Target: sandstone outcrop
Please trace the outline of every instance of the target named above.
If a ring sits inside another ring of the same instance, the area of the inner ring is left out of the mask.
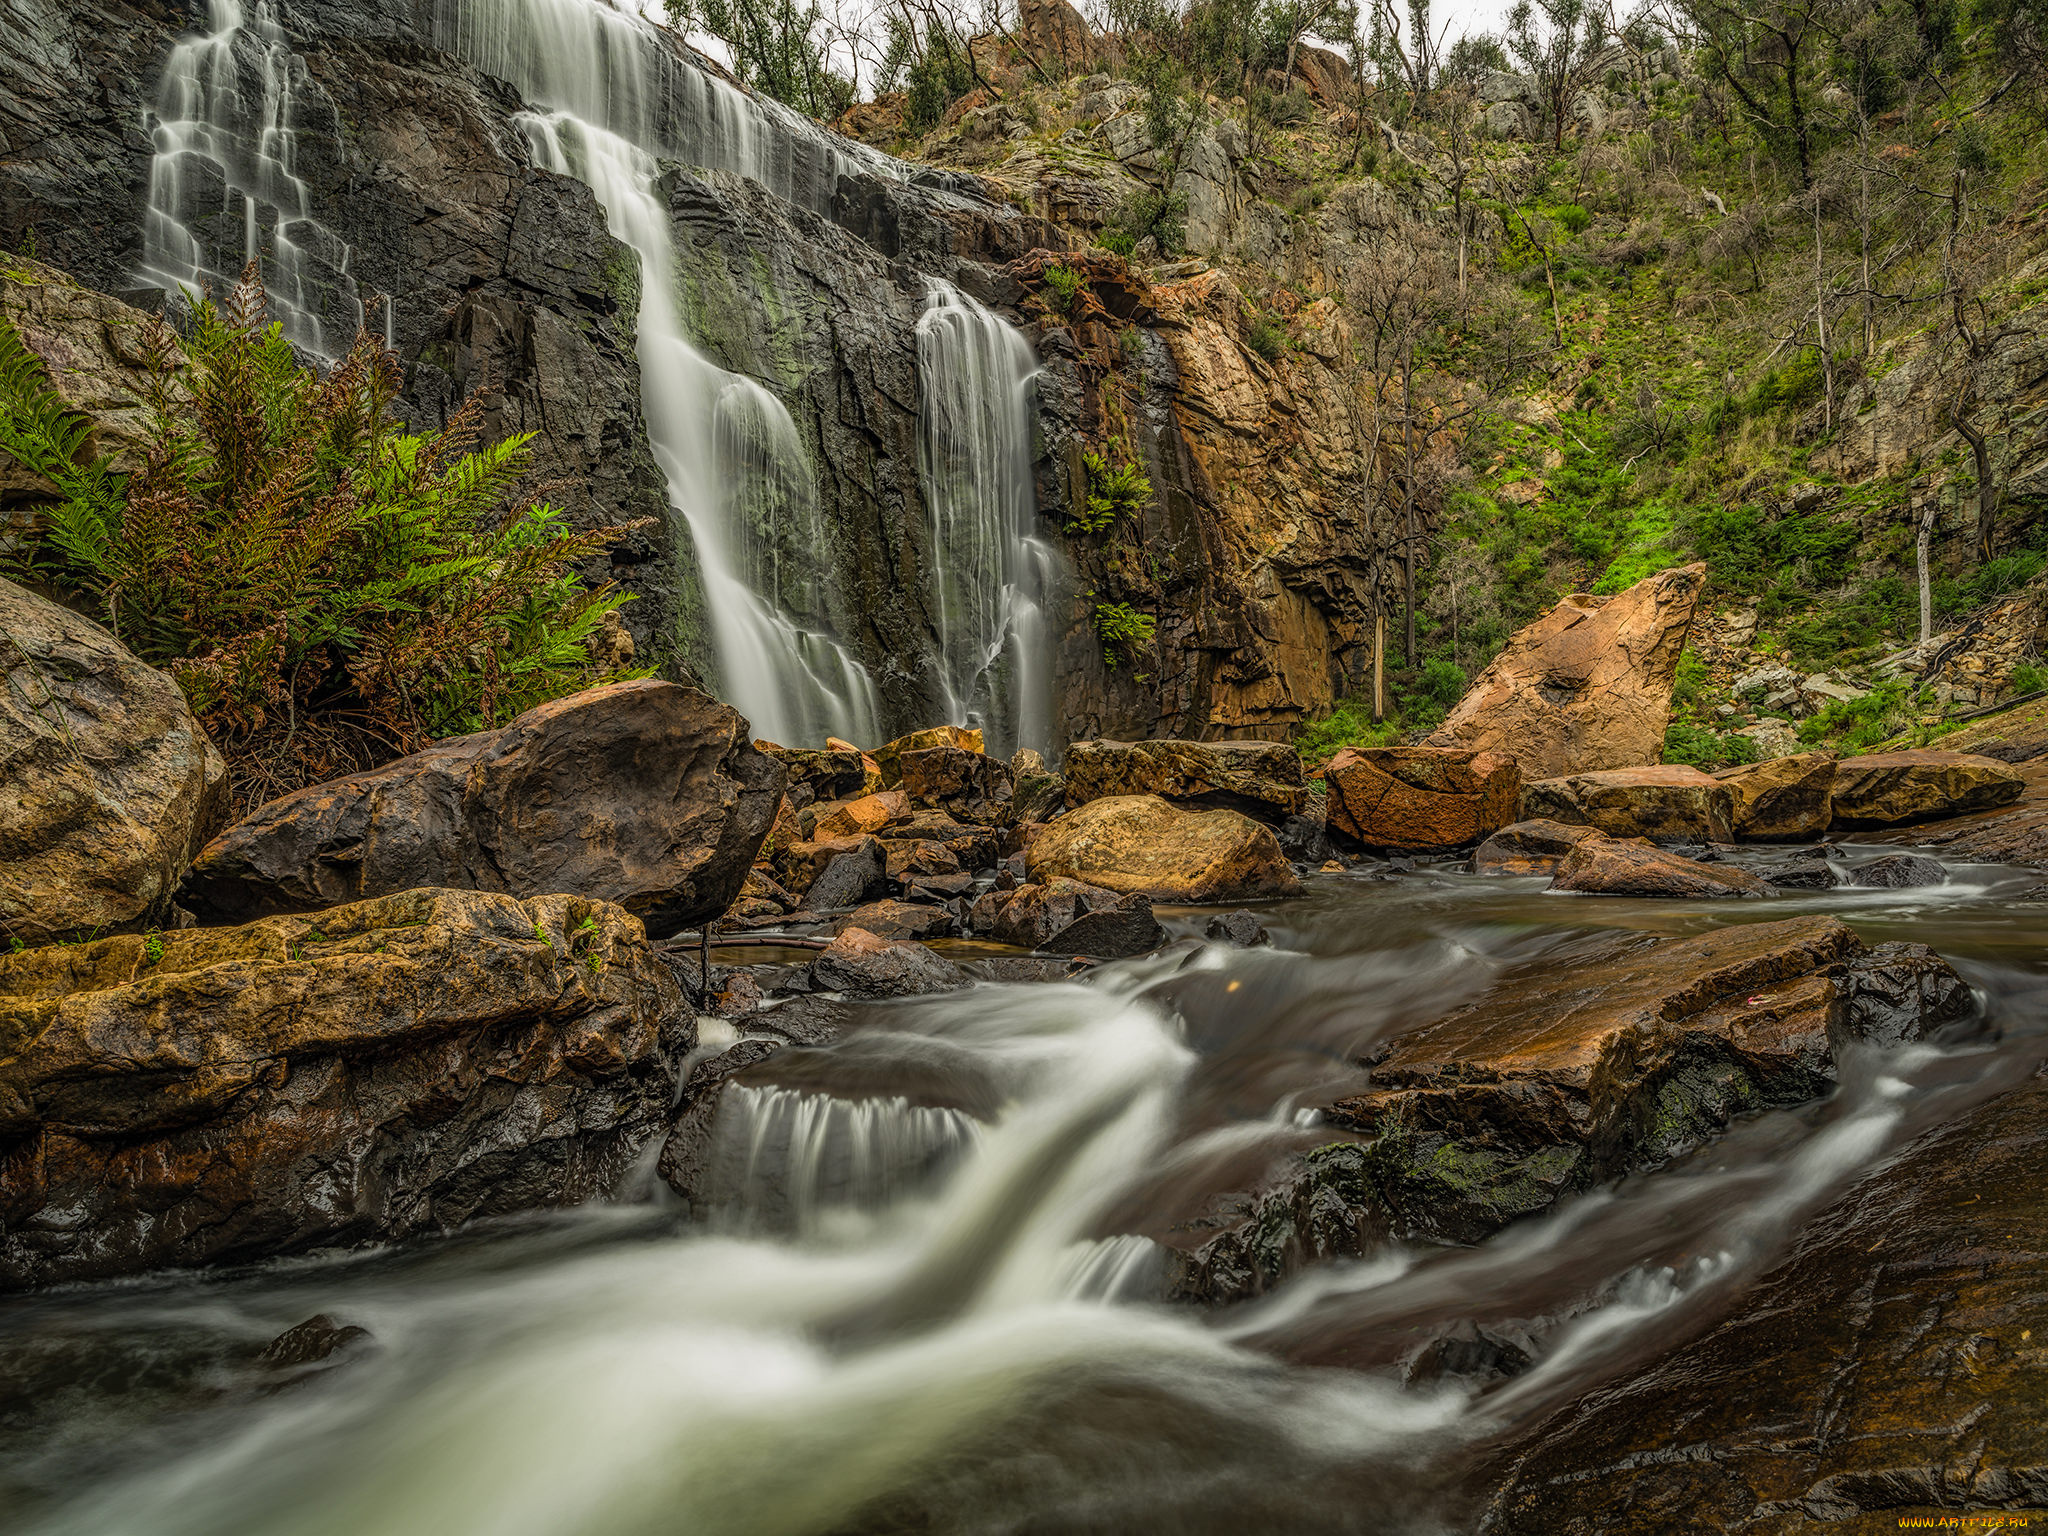
[[[635,918],[610,903],[554,894],[521,901],[499,893],[418,889],[302,916],[272,916],[242,927],[127,936],[0,956],[0,1285],[13,1288],[181,1265],[250,1260],[319,1246],[389,1240],[449,1228],[474,1217],[585,1199],[606,1191],[667,1119],[675,1060],[694,1038],[675,980]]]
[[[1474,853],[1472,862],[1474,874],[1516,876],[1552,875],[1566,855],[1582,841],[1607,836],[1594,827],[1562,823],[1539,818],[1516,822],[1491,835]]]
[[[1565,1193],[1675,1155],[1715,1135],[1733,1115],[1762,1106],[1795,1104],[1827,1092],[1833,1080],[1833,1051],[1850,1038],[1917,1038],[1968,1016],[1969,991],[1938,958],[1870,950],[1832,916],[1726,927],[1698,938],[1604,937],[1589,941],[1564,962],[1550,956],[1505,978],[1484,997],[1390,1043],[1372,1063],[1372,1088],[1327,1110],[1331,1123],[1372,1138],[1368,1162],[1376,1195],[1398,1231],[1447,1241],[1474,1242],[1507,1222],[1543,1209]],[[1885,999],[1901,992],[1910,1019],[1902,1025]],[[1885,977],[1903,961],[1913,976],[1896,987]],[[1926,986],[1930,965],[1946,985]]]
[[[1826,753],[1805,753],[1722,769],[1712,776],[1727,786],[1732,798],[1732,824],[1736,838],[1758,841],[1798,841],[1823,836],[1833,821],[1833,792],[1836,776],[1835,760]]]
[[[1190,809],[1227,809],[1277,825],[1304,810],[1306,794],[1300,757],[1286,742],[1165,740],[1133,742],[1096,740],[1070,743],[1064,762],[1066,804],[1071,808],[1104,798],[1151,795]]]
[[[1012,772],[1004,761],[983,754],[948,746],[903,751],[898,759],[900,787],[912,805],[920,809],[942,811],[957,822],[970,825],[995,826],[1014,821]]]
[[[184,867],[228,813],[227,770],[171,676],[145,665],[99,625],[0,579],[0,937],[28,944],[139,927],[163,919]]]
[[[1590,826],[1617,838],[1644,837],[1653,841],[1730,842],[1734,839],[1734,796],[1729,787],[1697,769],[1679,764],[1584,773],[1523,784],[1521,817]]]
[[[2024,794],[2025,780],[2021,772],[2009,764],[1965,753],[1926,749],[1848,757],[1838,762],[1833,797],[1835,825],[1849,830],[1899,825],[1993,809],[2012,804]]]
[[[1230,810],[1183,811],[1152,795],[1093,800],[1045,827],[1026,851],[1029,878],[1040,884],[1061,876],[1121,893],[1146,895],[1157,901],[1195,904],[1228,903],[1301,894],[1301,885],[1270,829]]]
[[[2048,1421],[2039,1410],[2040,1322],[2048,1287],[2048,1078],[2040,1077],[1933,1132],[1814,1218],[1791,1253],[1703,1334],[1558,1412],[1517,1455],[1478,1528],[1492,1536],[1657,1536],[1676,1530],[1855,1529],[1966,1521],[1989,1527],[1996,1512],[2038,1510],[2048,1499]]]
[[[1659,573],[1614,596],[1568,595],[1546,616],[1515,634],[1425,744],[1488,751],[1515,758],[1526,778],[1541,779],[1653,763],[1661,755],[1677,663],[1705,575],[1705,566],[1696,564]]]
[[[1343,749],[1320,772],[1329,787],[1327,815],[1330,826],[1369,848],[1409,852],[1441,851],[1475,844],[1516,819],[1521,791],[1520,772],[1514,760],[1494,753],[1432,747]]]
[[[209,843],[186,878],[182,896],[202,915],[218,920],[321,907],[415,887],[444,886],[526,895],[566,892],[617,902],[661,935],[723,915],[737,896],[774,817],[785,775],[781,767],[752,746],[743,717],[695,689],[650,679],[596,688],[540,706],[499,729],[448,741],[375,770],[304,789],[271,802]]]
[[[1550,890],[1559,892],[1640,897],[1701,899],[1771,896],[1774,890],[1766,881],[1732,866],[1690,859],[1661,848],[1598,835],[1579,842],[1559,861]]]

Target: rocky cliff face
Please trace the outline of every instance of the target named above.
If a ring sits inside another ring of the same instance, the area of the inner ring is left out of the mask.
[[[1096,250],[1102,304],[1075,318],[1039,303],[1047,250],[1077,242],[962,172],[840,157],[796,131],[788,198],[726,170],[664,165],[661,187],[676,226],[685,316],[699,345],[723,366],[764,383],[788,406],[818,478],[834,576],[822,616],[873,672],[887,728],[938,712],[933,519],[919,478],[916,322],[933,278],[950,281],[1025,327],[1042,361],[1036,450],[1041,532],[1067,570],[1050,601],[1055,740],[1095,734],[1279,734],[1364,669],[1360,641],[1387,575],[1383,538],[1350,516],[1342,488],[1360,452],[1327,318],[1308,317],[1298,351],[1271,365],[1246,346],[1244,305],[1219,273],[1155,289]],[[350,248],[346,274],[374,327],[389,295],[411,411],[436,423],[480,391],[490,432],[539,434],[538,480],[585,526],[655,520],[619,540],[602,570],[644,598],[627,613],[645,654],[709,675],[695,562],[649,445],[635,344],[639,270],[586,185],[540,168],[517,117],[530,103],[450,50],[457,0],[285,0],[274,14],[289,59],[294,162],[311,214]],[[0,246],[33,248],[95,289],[133,295],[141,285],[154,104],[172,45],[213,25],[205,5],[21,0],[0,46]],[[1115,433],[1148,471],[1155,493],[1138,527],[1092,543],[1060,532],[1088,493],[1082,453]],[[1206,141],[1189,174],[1212,177],[1190,214],[1217,240],[1280,238],[1248,209],[1228,144]],[[1111,663],[1096,627],[1102,604],[1119,602],[1156,619],[1156,640]],[[260,59],[234,54],[252,94]],[[699,67],[676,43],[674,70]]]

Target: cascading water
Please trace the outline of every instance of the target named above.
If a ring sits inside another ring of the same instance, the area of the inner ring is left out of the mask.
[[[1052,551],[1034,536],[1036,505],[1031,466],[1037,361],[1028,343],[1013,327],[949,283],[934,282],[917,330],[921,387],[919,469],[931,521],[934,568],[930,577],[945,709],[952,723],[982,725],[991,751],[1050,747],[1049,645],[1043,609],[1056,567]]]
[[[209,0],[210,31],[178,41],[168,58],[149,125],[154,150],[145,212],[143,281],[172,295],[229,288],[249,261],[261,264],[271,316],[301,350],[326,359],[351,342],[364,321],[363,299],[349,271],[351,252],[346,243],[312,216],[308,186],[297,174],[296,81],[303,67],[286,42],[269,0]],[[389,337],[393,313],[386,299],[384,322]]]
[[[639,256],[642,280],[638,327],[643,409],[654,454],[668,481],[671,506],[684,522],[697,557],[724,696],[746,715],[756,733],[786,744],[816,743],[828,735],[863,741],[876,739],[877,711],[872,681],[851,652],[823,630],[808,628],[780,602],[800,594],[813,601],[829,577],[811,474],[788,411],[770,391],[709,361],[688,341],[676,297],[676,252],[670,220],[657,188],[658,167],[652,154],[608,129],[557,111],[520,117],[538,164],[588,183],[605,209],[610,231]]]

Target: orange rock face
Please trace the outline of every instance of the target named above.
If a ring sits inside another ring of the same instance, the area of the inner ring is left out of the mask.
[[[1731,866],[1694,860],[1638,842],[1598,836],[1580,842],[1559,862],[1551,889],[1560,892],[1669,898],[1769,897],[1774,889],[1759,878]]]
[[[1527,777],[1540,778],[1655,763],[1661,754],[1677,662],[1705,576],[1705,565],[1695,564],[1659,573],[1614,596],[1570,595],[1539,621],[1519,631],[1425,744],[1485,750],[1515,757]]]
[[[1322,771],[1329,786],[1328,817],[1332,826],[1370,848],[1405,851],[1445,850],[1474,844],[1516,819],[1522,778],[1514,759],[1496,753],[1422,746],[1342,750]]]
[[[1521,799],[1522,816],[1594,827],[1614,838],[1645,837],[1655,840],[1731,842],[1734,838],[1733,797],[1729,787],[1696,769],[1679,764],[1583,773],[1524,784]]]
[[[1712,775],[1731,791],[1734,832],[1739,839],[1765,841],[1791,841],[1815,838],[1825,833],[1832,821],[1836,764],[1831,754],[1806,753],[1728,768]]]
[[[1971,754],[1937,750],[1915,750],[1847,758],[1837,764],[1833,801],[1835,825],[1852,829],[1896,825],[1993,809],[2013,803],[2025,792],[2023,774],[2007,763]]]
[[[818,841],[875,834],[887,827],[908,821],[912,815],[909,797],[896,789],[820,807],[812,832],[812,839]]]
[[[1516,822],[1489,837],[1473,854],[1473,874],[1525,876],[1553,874],[1561,861],[1579,842],[1605,836],[1595,828],[1540,819]]]

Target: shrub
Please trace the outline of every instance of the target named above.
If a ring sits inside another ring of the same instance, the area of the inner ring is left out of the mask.
[[[508,498],[530,457],[526,435],[477,449],[479,410],[467,405],[441,433],[408,435],[389,415],[402,379],[397,359],[365,335],[325,377],[299,366],[279,326],[266,323],[262,290],[250,274],[223,304],[197,303],[185,349],[161,320],[146,331],[151,443],[146,467],[132,477],[115,474],[104,459],[79,463],[86,425],[67,415],[17,334],[0,321],[0,446],[56,486],[60,499],[29,562],[41,579],[92,601],[109,627],[144,660],[169,668],[246,785],[271,793],[489,725],[594,681],[583,641],[624,598],[584,587],[573,569],[625,530],[572,531],[553,507]]]
[[[1083,511],[1068,523],[1068,531],[1089,534],[1101,533],[1115,524],[1120,518],[1141,512],[1153,493],[1150,481],[1134,463],[1116,465],[1100,453],[1089,449],[1083,455],[1088,485],[1086,503]]]
[[[1105,663],[1114,670],[1122,661],[1135,660],[1136,652],[1152,643],[1156,630],[1155,618],[1132,609],[1127,603],[1097,603],[1093,613],[1095,627],[1102,645]]]
[[[1675,720],[1667,728],[1661,760],[1668,764],[1684,764],[1707,770],[1760,760],[1760,751],[1752,739],[1739,735],[1718,733],[1707,727]]]
[[[1913,726],[1918,699],[1903,679],[1892,679],[1855,700],[1832,700],[1800,726],[1798,733],[1801,743],[1814,744],[1826,743],[1850,752],[1863,751]]]
[[[2029,663],[2021,663],[2013,669],[2008,682],[2009,691],[2017,696],[2048,689],[2048,669]]]
[[[1175,254],[1185,246],[1186,196],[1180,193],[1164,193],[1154,189],[1141,189],[1126,197],[1111,215],[1111,225],[1130,235],[1134,250],[1136,242],[1150,235],[1156,242],[1162,254]]]
[[[1086,284],[1082,275],[1062,265],[1050,265],[1042,273],[1049,293],[1048,303],[1061,314],[1072,314],[1078,296]]]
[[[1340,705],[1327,719],[1302,725],[1295,734],[1295,744],[1304,761],[1313,766],[1322,764],[1346,748],[1398,745],[1404,733],[1402,727],[1393,717],[1377,722],[1370,720],[1370,706],[1354,701]]]
[[[1276,361],[1291,343],[1286,326],[1277,316],[1262,312],[1255,316],[1248,330],[1248,343],[1252,351],[1270,363]]]
[[[1127,259],[1135,253],[1136,237],[1127,229],[1115,226],[1108,226],[1101,230],[1094,239],[1097,245]]]
[[[905,123],[910,132],[922,134],[937,126],[949,106],[973,89],[974,76],[965,41],[936,28],[927,35],[922,52],[909,64],[907,73]]]

